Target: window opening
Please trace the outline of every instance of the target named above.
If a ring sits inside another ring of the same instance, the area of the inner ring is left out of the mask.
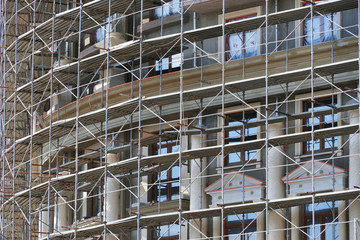
[[[181,53],[177,54],[175,54],[169,57],[163,58],[161,59],[163,60],[156,60],[155,63],[155,75],[159,75],[161,73],[166,73],[178,71],[180,70],[181,58]]]
[[[225,229],[227,237],[228,240],[256,240],[257,238],[256,231],[256,221],[257,220],[253,221],[256,217],[256,213],[247,213],[245,214],[231,215],[227,216],[225,224]],[[242,233],[241,237],[239,234]]]
[[[166,17],[172,15],[180,13],[180,0],[174,0],[166,3],[161,7],[155,9],[154,12],[154,19],[158,19],[162,17]]]
[[[257,55],[257,35],[256,30],[250,30],[252,31],[240,32],[231,34],[227,36],[226,44],[227,58],[228,60],[232,59],[230,60],[242,59],[242,55],[245,54],[245,57],[252,57]],[[225,20],[227,21],[225,22],[231,22],[236,21],[241,19],[245,19],[252,18],[257,16],[256,12],[255,14],[252,14],[235,18]]]
[[[238,143],[244,141],[256,140],[258,131],[257,127],[247,127],[246,124],[257,120],[257,113],[254,111],[247,111],[243,112],[227,115],[226,126],[232,126],[239,125],[241,129],[229,131],[226,132],[227,135],[226,138],[228,144],[234,143]],[[244,151],[232,153],[229,153],[226,159],[226,165],[237,164],[241,163],[243,164],[248,161],[256,161],[256,156],[257,150],[244,150]]]
[[[313,16],[313,42],[314,44],[318,44],[324,42],[326,42],[337,39],[337,35],[336,33],[338,29],[337,25],[332,24],[331,20],[331,18],[333,22],[337,22],[337,15],[335,14],[327,14],[323,16]],[[311,18],[306,18],[303,24],[303,35],[304,33],[303,44],[306,46],[311,44]],[[309,3],[304,3],[303,6],[305,6],[309,5]],[[317,2],[320,0],[316,0],[313,2]]]
[[[157,174],[153,178],[153,182],[160,178],[160,185],[158,181],[154,187],[153,196],[153,201],[158,202],[162,202],[179,199],[179,166],[174,166],[168,170],[164,170]],[[179,152],[180,148],[179,142],[177,140],[164,142],[155,146],[155,154],[158,155],[170,153]]]
[[[333,114],[329,114],[319,115],[314,117],[314,130],[329,128],[337,126],[337,114]],[[314,151],[319,152],[329,150],[338,146],[338,139],[335,135],[335,137],[316,139],[314,143]],[[329,97],[329,98],[316,99],[314,103],[314,112],[324,110],[330,109],[337,106],[337,99]],[[312,131],[312,117],[304,119],[304,131]],[[304,144],[304,152],[309,154],[312,150],[312,141],[305,141]],[[303,104],[305,112],[312,112],[312,105],[311,101],[304,101]]]
[[[315,236],[314,240],[328,240],[339,239],[339,230],[338,222],[337,218],[333,224],[332,222],[334,219],[334,215],[337,216],[338,212],[338,201],[334,202],[327,202],[315,203],[315,227],[314,225]],[[306,233],[311,237],[304,235],[303,239],[312,239],[313,234],[312,219],[312,212],[313,204],[309,204],[304,206],[304,223],[306,226]],[[333,209],[336,212],[333,215]],[[320,235],[321,231],[323,233]]]
[[[152,238],[155,239],[160,239],[160,238],[164,240],[178,240],[179,238],[179,226],[178,224],[174,224],[172,225],[167,225],[157,226],[155,231],[154,229],[153,231]]]
[[[98,29],[97,29],[95,34],[96,36],[96,42],[100,42],[100,41],[104,40],[107,33],[116,32],[117,29],[116,29],[115,25],[120,26],[120,25],[116,23],[118,22],[114,20],[117,19],[120,17],[119,14],[115,14],[105,19],[105,23],[106,22],[110,21],[110,23],[104,24],[106,25],[102,27]]]

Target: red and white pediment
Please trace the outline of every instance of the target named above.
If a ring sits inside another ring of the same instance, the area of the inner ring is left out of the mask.
[[[224,181],[222,182],[221,178],[216,181],[212,184],[203,190],[212,197],[212,205],[215,206],[216,204],[227,203],[234,203],[244,201],[257,201],[263,197],[264,182],[250,176],[240,173],[236,171],[231,171],[224,176]],[[222,200],[222,184],[224,184],[224,203]]]
[[[312,160],[309,160],[304,163],[294,170],[287,175],[282,178],[282,181],[287,182],[300,180],[307,179],[312,177]],[[334,175],[345,174],[347,171],[344,169],[334,166],[331,165],[322,161],[314,160],[314,177],[323,177],[330,176]]]
[[[303,163],[297,168],[281,179],[284,182],[289,184],[290,190],[290,195],[306,194],[313,191],[317,192],[322,191],[331,191],[344,190],[346,185],[347,171],[339,167],[333,166],[325,162],[316,160],[310,160]],[[314,174],[311,173],[314,172]],[[314,176],[314,178],[311,177]]]
[[[249,187],[258,186],[264,184],[264,182],[262,181],[247,175],[240,173],[236,171],[231,171],[224,176],[224,190],[226,190],[238,188]],[[221,191],[222,187],[222,183],[221,178],[205,188],[205,192],[210,193],[208,192]]]

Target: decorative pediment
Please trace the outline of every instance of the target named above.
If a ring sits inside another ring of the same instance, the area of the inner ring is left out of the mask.
[[[281,179],[283,182],[301,180],[311,178],[312,174],[312,160],[310,160],[305,162],[300,166],[291,172],[286,176],[286,175]],[[336,175],[343,174],[347,172],[346,170],[335,166],[334,167],[331,165],[322,161],[314,160],[314,177],[324,177],[328,176],[330,177],[334,174]]]
[[[265,183],[262,181],[247,175],[240,173],[236,171],[231,171],[224,176],[224,190],[234,189],[238,188],[258,186],[259,186]],[[205,192],[208,193],[219,191],[221,191],[222,187],[222,182],[220,177],[219,179],[206,188],[205,187]]]

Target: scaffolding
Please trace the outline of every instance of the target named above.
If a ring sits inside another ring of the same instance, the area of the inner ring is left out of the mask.
[[[0,99],[1,125],[0,239],[261,239],[348,239],[359,240],[360,196],[360,70],[360,0],[292,0],[74,0],[0,0]]]

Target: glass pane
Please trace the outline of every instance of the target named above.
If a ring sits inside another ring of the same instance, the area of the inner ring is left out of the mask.
[[[319,125],[321,121],[319,116],[317,117],[312,118],[315,120],[311,120],[313,119],[311,118],[306,119],[306,126],[311,127],[313,123],[315,125],[313,126]]]
[[[320,150],[321,143],[320,139],[318,139],[314,141],[314,150],[317,151],[315,150]],[[307,141],[306,144],[306,151],[312,151],[312,141]]]
[[[157,151],[157,155],[165,154],[169,151],[168,150],[165,146],[165,148],[158,149]]]
[[[162,7],[156,8],[154,12],[154,18],[157,19],[163,17],[169,16],[170,14],[170,3],[165,3]]]
[[[257,34],[256,29],[252,31],[235,33],[234,34],[230,34],[227,39],[227,44],[228,58],[232,60],[241,59],[242,57],[242,52],[246,53],[245,54],[245,57],[249,57],[256,56],[257,54]],[[227,22],[237,21],[241,19],[245,19],[255,17],[256,13],[251,15],[240,17],[235,19],[227,20]]]
[[[241,135],[241,131],[239,130],[235,130],[237,131],[229,131],[228,133],[229,137],[228,135],[230,141],[233,142],[237,142],[233,140],[239,139],[236,141],[240,141]]]
[[[240,219],[242,219],[241,216],[241,214],[237,215],[228,215],[226,219],[226,223],[229,224],[233,224],[240,223]]]
[[[307,239],[321,240],[320,231],[321,233],[321,220],[320,218],[316,218],[315,221],[315,225],[313,229],[312,223],[312,219],[310,218],[311,219],[307,219],[306,223],[308,227],[307,228],[307,234],[311,237],[307,237]],[[312,234],[315,234],[315,235],[314,239],[313,237],[314,235]],[[313,230],[315,230],[315,233],[314,232]]]
[[[257,238],[256,229],[256,225],[250,225],[252,226],[248,226],[245,230],[245,238],[243,239],[248,240],[256,240]]]
[[[244,152],[245,156],[245,161],[254,160],[258,159],[256,157],[256,155],[257,151],[255,150],[248,150],[250,151],[246,151]]]
[[[226,219],[227,220],[226,223],[229,224],[237,224],[241,222],[241,221],[250,222],[254,219],[256,218],[256,213],[245,213],[247,214],[242,214],[228,215]]]
[[[234,60],[243,58],[242,57],[242,52],[241,48],[243,44],[243,33],[235,33],[237,34],[233,34],[229,35],[228,40],[228,58]]]
[[[168,177],[168,172],[166,171],[162,171],[161,174],[161,181],[167,181]]]
[[[156,62],[155,71],[160,71],[160,69],[165,70],[169,70],[169,58],[164,58],[160,61],[157,60]]]
[[[337,137],[333,137],[335,138],[328,138],[324,139],[324,148],[326,149],[334,147],[337,147]]]
[[[162,202],[167,200],[167,184],[160,184],[160,186],[158,185],[156,185],[155,193],[156,197],[156,200]],[[160,195],[159,192],[159,186],[160,188]]]
[[[245,33],[245,54],[246,52],[245,56],[248,57],[256,56],[257,54],[257,47],[256,49],[257,41],[257,36],[256,31],[250,31]]]
[[[170,4],[171,6],[171,14],[177,14],[181,12],[180,9],[180,0],[173,0],[173,2],[172,0]]]
[[[171,176],[172,180],[180,179],[179,178],[179,167],[177,166],[175,166],[171,168]]]
[[[96,30],[96,42],[99,42],[103,40],[105,35],[105,32],[103,28],[100,28]]]
[[[336,211],[338,207],[338,203],[337,200],[334,204],[331,202],[324,202],[316,203],[315,206],[315,212],[318,213],[331,212],[333,208],[334,208]],[[311,214],[312,212],[312,204],[309,204],[305,206],[305,214]]]
[[[105,36],[107,32],[114,32],[113,25],[113,24],[114,23],[110,22],[110,24],[103,25],[102,27],[96,30],[96,42],[99,42],[105,39]],[[110,20],[111,21],[113,20],[111,19],[116,18],[116,15],[114,15],[114,17],[112,16],[105,19],[105,23],[106,22]]]
[[[332,224],[333,218],[332,216],[326,216],[325,219],[325,239],[338,240],[339,238],[339,227],[337,223],[336,222],[338,221],[336,221],[333,223]]]
[[[179,152],[180,150],[180,146],[178,145],[173,146],[171,147],[173,154],[175,152]]]
[[[180,9],[180,0],[174,0],[170,2],[164,4],[163,7],[158,7],[160,8],[155,9],[154,14],[154,18],[157,19],[163,17],[169,16],[170,15],[177,14],[181,12]]]
[[[179,182],[175,182],[171,183],[171,200],[178,199],[179,199]]]
[[[254,128],[246,128],[245,131],[245,136],[253,136],[257,135],[257,127],[252,127]]]
[[[334,123],[337,122],[337,114],[333,114],[335,115],[325,115],[324,118],[324,123],[327,124],[331,124],[333,121],[334,118]]]
[[[228,163],[236,163],[241,161],[241,153],[239,152],[235,153],[230,153],[228,156]]]
[[[318,16],[314,16],[313,19],[313,38],[314,44],[316,44],[337,39],[337,32],[338,28],[334,23],[332,27],[331,21],[331,16],[332,18],[333,17],[333,22],[336,23],[337,21],[337,15],[333,13],[332,17],[331,14],[328,14],[324,16],[326,17]],[[306,19],[304,25],[304,45],[310,45],[311,43],[310,28],[311,30],[311,19]]]
[[[180,68],[181,60],[181,54],[174,54],[176,55],[172,55],[172,60],[171,67],[174,68]]]
[[[228,236],[229,234],[228,239],[231,240],[240,239],[242,238],[238,236],[240,235],[238,235],[241,231],[240,227],[236,227],[238,228],[228,228]]]
[[[154,231],[154,238],[166,237],[175,236],[179,234],[179,225],[175,224],[173,225],[167,225],[159,226],[157,230],[158,231]]]
[[[324,41],[331,41],[332,39],[335,40],[337,39],[337,32],[338,26],[334,24],[337,22],[337,15],[335,14],[334,13],[332,17],[331,14],[327,14],[326,17],[325,19],[324,17],[324,31],[325,29],[324,37]],[[334,23],[332,27],[332,25],[331,18]],[[331,30],[334,29],[333,31]]]
[[[318,16],[314,16],[313,19],[313,43],[316,44],[323,42],[323,34],[319,34],[321,33],[321,29],[323,29],[323,21],[322,17]],[[311,43],[311,30],[310,32],[311,26],[311,21],[310,19],[306,19],[304,25],[304,45],[310,45]]]

